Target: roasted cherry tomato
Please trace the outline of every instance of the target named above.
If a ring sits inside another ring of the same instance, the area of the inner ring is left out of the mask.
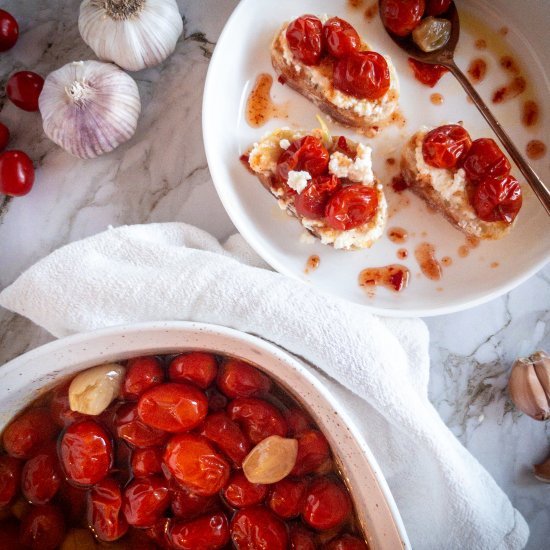
[[[158,476],[149,476],[147,477],[139,478],[132,481],[124,488],[122,510],[128,524],[136,527],[145,528],[153,526],[161,517],[170,504],[171,496],[168,484],[164,477]]]
[[[395,35],[403,37],[411,33],[420,22],[425,10],[425,0],[380,0],[379,6],[381,19],[385,28]]]
[[[249,481],[241,470],[233,473],[228,482],[222,491],[223,496],[228,504],[234,508],[243,508],[255,505],[260,504],[264,501],[268,491],[268,486],[261,484],[254,484]]]
[[[0,151],[2,151],[7,147],[10,137],[10,133],[8,127],[1,123],[0,124]]]
[[[317,430],[308,430],[297,435],[298,445],[298,453],[295,465],[290,475],[299,476],[315,472],[330,456],[330,448],[328,442],[323,434]]]
[[[229,524],[224,513],[218,512],[219,513],[209,514],[188,522],[174,521],[171,525],[168,531],[168,536],[173,548],[177,550],[218,550],[225,548],[230,538]]]
[[[168,535],[168,530],[169,530],[174,519],[163,517],[152,526],[144,531],[149,539],[155,543],[155,550],[158,548],[165,550],[174,550]]]
[[[93,420],[86,420],[69,425],[63,433],[59,447],[59,458],[68,479],[79,485],[93,485],[105,477],[109,473],[113,460],[113,448],[110,436],[104,428]]]
[[[473,141],[468,153],[464,158],[463,165],[467,178],[470,183],[476,184],[489,177],[495,177],[508,175],[512,166],[497,144],[493,139],[487,138],[482,138]]]
[[[204,352],[192,352],[176,356],[170,363],[168,370],[168,376],[171,381],[176,382],[189,382],[204,390],[210,386],[216,377],[218,370],[216,357],[213,354]]]
[[[287,477],[275,484],[269,497],[268,502],[268,507],[281,518],[287,519],[299,516],[305,503],[305,497],[307,486],[307,482],[303,479],[294,479]]]
[[[205,437],[193,434],[179,434],[172,437],[166,446],[163,457],[163,461],[171,475],[182,485],[198,495],[207,496],[217,493],[226,483],[230,474],[230,465],[213,447]]]
[[[178,518],[187,520],[216,510],[221,507],[221,502],[217,494],[206,496],[199,495],[183,487],[174,482],[172,497],[171,507],[173,515]]]
[[[260,396],[268,392],[271,388],[271,383],[269,378],[258,369],[249,364],[237,359],[229,359],[222,364],[217,381],[218,388],[229,398]]]
[[[229,404],[227,411],[231,419],[237,422],[242,428],[250,440],[255,444],[272,435],[277,435],[284,437],[287,431],[286,421],[278,409],[273,405],[264,400],[253,398],[237,398]]]
[[[237,423],[232,420],[223,410],[209,414],[206,418],[201,431],[202,435],[214,443],[237,467],[241,466],[242,462],[252,447],[250,442]]]
[[[132,472],[135,477],[140,477],[149,476],[162,473],[162,450],[159,446],[154,448],[135,449],[132,453],[131,460],[131,466]]]
[[[381,54],[371,51],[364,51],[362,52],[356,52],[340,59],[336,63],[334,67],[333,80],[334,87],[347,94],[362,99],[375,100],[380,98],[386,94],[390,87],[390,73],[387,61]]]
[[[131,447],[145,448],[162,446],[166,442],[170,435],[169,433],[150,426],[144,423],[139,417],[137,404],[132,403],[127,403],[118,408],[115,419],[116,432],[119,438],[124,439]]]
[[[378,206],[378,198],[375,188],[359,184],[354,184],[345,187],[334,193],[326,207],[326,218],[328,225],[338,230],[348,230],[364,224],[368,222],[375,216]]]
[[[289,47],[293,55],[301,62],[306,65],[319,65],[322,53],[322,32],[323,24],[318,18],[312,15],[305,15],[296,19],[289,24],[286,31],[286,39]]]
[[[426,0],[426,15],[436,17],[446,12],[449,7],[451,3],[451,0]]]
[[[444,74],[448,72],[448,69],[441,65],[437,64],[431,64],[422,62],[409,57],[408,60],[409,65],[413,71],[416,80],[430,87],[434,87]]]
[[[511,174],[506,176],[490,177],[485,179],[480,183],[475,191],[473,198],[473,206],[479,218],[488,222],[502,221],[509,224],[513,222],[517,215],[522,205],[522,191],[519,183]]]
[[[296,195],[294,201],[294,206],[298,215],[311,219],[319,219],[324,217],[326,206],[331,196],[339,186],[339,181],[337,177],[333,175],[327,176],[318,176],[312,179],[301,193]]]
[[[3,433],[3,442],[4,448],[9,455],[17,458],[28,459],[35,455],[46,442],[54,438],[57,434],[59,430],[58,428],[50,417],[48,409],[40,407],[35,409],[28,410],[13,420],[5,429]]]
[[[337,17],[331,17],[323,26],[322,33],[324,49],[332,56],[336,58],[340,58],[350,54],[359,50],[361,43],[360,37],[354,27],[347,22]]]
[[[44,504],[51,500],[55,495],[60,487],[62,480],[62,475],[59,466],[56,447],[56,443],[52,441],[45,445],[43,449],[25,463],[22,471],[21,482],[22,493],[26,500],[33,504]]]
[[[220,392],[217,388],[211,386],[206,392],[208,400],[209,411],[215,412],[223,410],[227,405],[228,401],[227,397]]]
[[[8,97],[17,107],[30,112],[38,111],[39,107],[38,100],[44,84],[44,80],[42,76],[30,71],[20,71],[10,76],[6,85],[6,93]]]
[[[310,531],[298,524],[292,526],[290,530],[289,536],[290,540],[290,546],[291,550],[317,550],[318,547],[315,541],[315,535]]]
[[[7,151],[0,154],[0,193],[12,196],[22,196],[30,192],[34,183],[35,175],[33,164],[31,159],[25,152],[15,150]]]
[[[424,161],[432,167],[449,169],[458,166],[464,158],[470,148],[472,143],[469,133],[460,125],[452,124],[435,128],[426,134],[423,141],[422,150]]]
[[[264,507],[259,506],[242,509],[238,511],[233,518],[231,522],[231,537],[235,547],[239,550],[265,549],[274,550],[286,550],[288,547],[288,537],[285,524],[270,511]]]
[[[192,385],[180,383],[166,383],[149,389],[141,395],[138,404],[138,414],[144,423],[152,427],[169,432],[179,432],[191,430],[200,424],[204,419],[208,411],[208,402],[204,392]]]
[[[332,540],[325,546],[326,550],[369,550],[365,542],[357,537],[347,534]]]
[[[149,357],[140,357],[129,360],[126,369],[126,373],[121,390],[122,396],[127,400],[137,400],[144,391],[160,384],[164,381],[164,374],[161,363],[157,357],[151,356]]]
[[[23,465],[22,461],[16,458],[8,456],[0,456],[0,509],[11,503],[11,502],[18,492],[21,478],[21,474]]]
[[[284,414],[288,427],[288,434],[290,437],[294,437],[300,434],[305,431],[309,430],[313,428],[313,423],[311,419],[305,412],[300,409],[295,408],[291,408],[286,410]]]
[[[102,541],[108,542],[116,540],[124,536],[128,529],[128,524],[122,512],[122,496],[121,489],[118,482],[109,477],[102,480],[93,486],[88,493],[87,514],[88,525],[92,528],[96,537]]]
[[[277,177],[280,182],[286,183],[288,179],[288,173],[291,171],[307,171],[313,177],[321,175],[325,173],[327,169],[330,155],[327,150],[319,139],[313,136],[306,136],[295,141],[282,153],[277,162],[276,173]]]
[[[87,416],[71,410],[69,402],[68,391],[70,384],[70,382],[54,389],[51,401],[50,402],[50,414],[57,425],[63,428],[76,421],[84,420]]]
[[[20,531],[20,541],[27,547],[33,550],[53,550],[59,546],[64,538],[65,530],[65,524],[62,512],[55,506],[48,504],[41,506],[32,506],[23,516],[21,520]]]
[[[18,24],[14,17],[9,12],[0,9],[0,53],[13,47],[17,41],[19,34],[19,29]]]
[[[351,512],[351,502],[346,490],[339,482],[326,478],[318,478],[311,483],[307,492],[302,517],[307,524],[317,530],[326,530],[335,528],[341,525],[347,518]]]

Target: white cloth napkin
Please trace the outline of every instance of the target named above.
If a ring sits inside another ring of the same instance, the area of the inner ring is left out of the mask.
[[[368,313],[363,307],[321,294],[309,285],[270,272],[239,236],[230,238],[224,248],[207,233],[183,223],[119,227],[65,246],[34,265],[0,294],[0,305],[31,319],[57,337],[113,325],[152,320],[187,320],[216,323],[258,335],[277,344],[324,370],[336,398],[341,400],[359,422],[389,484],[415,549],[516,549],[525,546],[529,528],[495,482],[446,427],[427,398],[429,367],[427,328],[421,320],[382,318]]]

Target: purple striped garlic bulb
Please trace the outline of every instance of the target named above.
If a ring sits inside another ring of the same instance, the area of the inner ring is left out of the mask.
[[[43,127],[47,136],[66,151],[75,156],[84,159],[93,158],[111,151],[131,138],[135,132],[141,108],[140,98],[136,82],[127,74],[114,64],[95,61],[71,62],[48,75],[39,98],[39,106],[43,121]]]

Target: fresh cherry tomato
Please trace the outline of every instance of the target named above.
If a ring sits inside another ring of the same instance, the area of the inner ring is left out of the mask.
[[[157,476],[151,476],[135,479],[126,486],[123,493],[123,499],[122,510],[128,524],[136,527],[145,528],[153,526],[161,517],[170,504],[171,496],[167,481],[163,477]]]
[[[4,448],[9,455],[16,458],[27,459],[32,458],[46,442],[54,438],[57,434],[59,430],[50,417],[48,409],[40,407],[41,408],[31,409],[26,411],[10,423],[5,429],[3,433],[3,442]]]
[[[250,440],[255,444],[272,435],[277,435],[284,437],[287,431],[286,421],[278,409],[273,405],[264,400],[253,398],[237,398],[229,404],[227,411],[231,419],[237,422],[242,428]]]
[[[322,51],[322,32],[323,24],[318,18],[312,15],[305,15],[296,19],[289,24],[286,31],[286,40],[291,51],[294,56],[305,65],[317,65],[320,63]]]
[[[237,359],[229,359],[222,364],[217,381],[218,388],[229,398],[260,396],[268,392],[271,388],[271,382],[269,378],[258,369],[249,364]]]
[[[371,187],[360,184],[354,184],[343,188],[336,192],[331,198],[326,207],[326,217],[328,225],[338,230],[348,230],[362,225],[368,222],[375,216],[378,205],[378,197],[375,189]]]
[[[50,403],[50,414],[57,425],[63,428],[77,421],[86,419],[86,415],[71,410],[69,402],[68,391],[70,384],[70,382],[55,388]]]
[[[33,164],[31,159],[25,152],[15,150],[7,151],[0,154],[0,193],[12,196],[22,196],[30,192],[34,183],[35,175]]]
[[[33,550],[53,550],[59,546],[64,538],[65,530],[65,524],[62,512],[55,506],[48,504],[41,506],[32,506],[24,515],[21,520],[20,531],[20,541],[27,547]]]
[[[227,484],[222,491],[223,496],[228,504],[234,508],[243,508],[255,505],[260,504],[264,501],[268,491],[268,485],[254,484],[249,481],[242,471],[236,471],[231,476]]]
[[[183,487],[176,483],[174,483],[171,507],[173,515],[178,518],[187,520],[216,510],[221,507],[221,502],[217,494],[206,496],[199,495]]]
[[[231,537],[235,547],[239,550],[265,549],[274,550],[286,550],[288,546],[288,537],[285,524],[270,511],[264,507],[259,506],[242,509],[238,511],[233,518],[231,522]]]
[[[209,411],[215,412],[223,410],[226,408],[228,401],[227,397],[220,392],[214,387],[210,387],[206,392],[208,400]]]
[[[323,24],[322,34],[324,47],[328,54],[336,58],[340,58],[350,54],[359,50],[361,43],[360,37],[354,27],[347,22],[337,17],[332,17]]]
[[[426,0],[426,15],[436,17],[446,12],[449,7],[451,3],[451,0]]]
[[[362,540],[357,537],[347,534],[345,534],[342,536],[332,540],[325,546],[326,550],[368,550],[367,544]]]
[[[82,518],[85,517],[87,506],[87,499],[88,493],[87,489],[79,487],[75,487],[65,480],[64,479],[57,493],[56,500],[59,504],[68,523],[75,524],[81,522]]]
[[[17,107],[30,112],[38,111],[39,107],[38,100],[44,84],[44,80],[42,76],[30,71],[20,71],[10,76],[6,85],[6,93],[8,97]]]
[[[277,163],[276,172],[277,177],[280,182],[286,183],[288,179],[288,173],[291,171],[307,171],[313,177],[323,175],[327,169],[330,155],[327,150],[319,139],[313,136],[306,136],[293,142],[280,156]]]
[[[63,433],[59,447],[59,458],[68,479],[79,485],[93,485],[105,477],[109,473],[113,460],[113,448],[110,436],[104,428],[92,419],[70,424]]]
[[[473,206],[479,218],[488,222],[502,221],[509,224],[513,222],[517,215],[522,205],[522,191],[519,183],[511,174],[506,176],[490,177],[483,180],[478,186],[473,197]]]
[[[317,530],[326,530],[335,528],[341,525],[347,518],[351,512],[351,502],[346,490],[339,482],[326,478],[318,478],[311,483],[307,492],[302,517],[307,524]]]
[[[305,412],[300,409],[295,408],[291,408],[286,410],[284,414],[288,427],[288,434],[290,437],[294,437],[300,434],[305,431],[309,430],[313,428],[313,423],[311,419]]]
[[[432,130],[426,134],[423,141],[422,150],[424,160],[429,166],[447,169],[453,168],[459,165],[464,158],[470,148],[472,143],[469,133],[461,125],[452,124],[438,127]]]
[[[132,472],[135,477],[140,477],[149,476],[162,473],[162,450],[159,446],[155,448],[136,449],[132,452],[131,461],[131,466]]]
[[[281,518],[287,519],[299,516],[305,503],[305,495],[307,487],[307,482],[303,479],[294,479],[287,477],[275,484],[268,500],[268,507]]]
[[[218,370],[216,357],[212,353],[198,352],[192,352],[176,356],[170,363],[168,370],[168,376],[171,381],[176,382],[189,382],[204,390],[210,386],[216,377]]]
[[[0,548],[12,550],[28,550],[28,547],[21,543],[19,535],[20,528],[19,526],[19,522],[12,518],[0,522]]]
[[[398,36],[404,37],[411,33],[420,22],[425,10],[425,0],[380,0],[379,9],[382,22],[386,29]]]
[[[161,446],[166,442],[170,435],[166,432],[150,426],[141,421],[138,412],[138,406],[133,403],[128,403],[123,405],[117,410],[115,418],[116,431],[117,435],[133,447],[142,448],[156,447]]]
[[[317,545],[315,541],[315,535],[310,531],[298,524],[291,527],[289,536],[290,540],[290,550],[317,550]]]
[[[10,133],[8,127],[1,123],[0,124],[0,151],[2,151],[7,147],[10,137]]]
[[[241,466],[242,462],[252,447],[250,442],[237,423],[232,420],[224,411],[218,411],[207,416],[200,433],[216,445],[237,467]]]
[[[160,384],[164,381],[164,374],[161,363],[157,357],[151,356],[149,357],[140,357],[129,360],[127,366],[125,378],[121,390],[122,397],[127,400],[137,400],[144,391]]]
[[[56,443],[53,440],[45,445],[43,449],[37,454],[26,462],[22,470],[21,485],[23,495],[31,504],[45,504],[54,497],[61,485],[62,477],[57,456]]]
[[[422,62],[409,57],[407,62],[413,71],[416,80],[430,87],[434,87],[444,74],[448,72],[447,68],[438,64],[431,64]]]
[[[226,517],[224,513],[219,512],[212,514],[206,515],[188,522],[174,521],[171,525],[168,532],[168,536],[173,548],[177,550],[219,550],[225,547],[229,541],[230,537],[229,525]]]
[[[11,502],[18,492],[21,478],[21,474],[23,465],[22,461],[16,458],[3,455],[5,456],[0,456],[0,509],[7,506]]]
[[[217,493],[226,483],[229,477],[231,468],[227,461],[216,451],[206,438],[193,434],[179,434],[172,437],[167,444],[164,452],[163,461],[169,472],[180,484],[199,495],[208,496]]]
[[[204,392],[192,385],[180,383],[166,383],[149,389],[141,395],[138,404],[138,414],[144,423],[152,427],[169,432],[179,432],[191,430],[200,424],[204,419],[208,411],[208,401]]]
[[[122,513],[122,493],[119,483],[112,478],[107,477],[96,484],[91,488],[88,494],[87,511],[87,520],[95,535],[99,540],[107,542],[116,540],[124,536],[128,529],[128,524]]]
[[[390,87],[390,73],[387,61],[381,54],[371,51],[365,51],[361,52],[356,52],[338,60],[334,66],[333,81],[334,87],[347,94],[361,99],[374,100],[378,99],[385,95]]]
[[[304,190],[294,198],[294,206],[299,215],[309,219],[319,219],[324,217],[326,206],[331,196],[339,186],[339,181],[337,177],[333,175],[327,176],[318,176],[312,179]]]
[[[6,51],[13,47],[17,41],[19,34],[19,29],[18,24],[14,17],[7,11],[0,9],[0,52]]]
[[[483,180],[489,177],[495,177],[508,175],[511,169],[510,163],[497,144],[493,139],[487,138],[482,138],[473,141],[468,153],[464,158],[462,166],[470,183],[478,184]]]
[[[330,456],[330,447],[324,435],[319,430],[308,430],[297,435],[298,445],[298,453],[295,465],[290,475],[299,476],[312,473],[320,467]]]

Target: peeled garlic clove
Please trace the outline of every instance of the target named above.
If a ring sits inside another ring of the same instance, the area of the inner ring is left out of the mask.
[[[539,480],[546,483],[550,483],[550,456],[546,461],[533,467],[535,477]]]
[[[112,150],[132,137],[136,129],[141,106],[137,85],[131,77],[113,64],[94,61],[81,61],[68,64],[48,75],[39,98],[39,106],[43,121],[44,131],[51,140],[73,155],[84,159],[93,158]]]
[[[68,391],[70,408],[74,411],[89,415],[98,415],[102,413],[119,394],[122,383],[125,373],[125,368],[116,363],[112,363],[91,368],[80,373],[72,380]]]
[[[526,358],[521,358],[516,361],[512,369],[508,385],[510,396],[517,408],[526,414],[537,420],[547,420],[550,416],[550,402],[538,376],[531,356]]]
[[[452,24],[449,20],[437,18],[431,16],[426,18],[413,30],[412,34],[413,40],[420,49],[425,52],[431,52],[441,48],[447,43],[451,35]]]
[[[275,435],[265,438],[252,449],[244,460],[242,465],[243,471],[248,481],[255,484],[269,484],[278,482],[287,476],[294,467],[297,458],[298,448],[298,441],[295,439],[285,438]]]
[[[135,71],[156,65],[164,60],[174,51],[177,41],[183,30],[183,22],[175,0],[84,0],[80,5],[79,29],[83,39],[100,59],[114,62],[126,70]]]

